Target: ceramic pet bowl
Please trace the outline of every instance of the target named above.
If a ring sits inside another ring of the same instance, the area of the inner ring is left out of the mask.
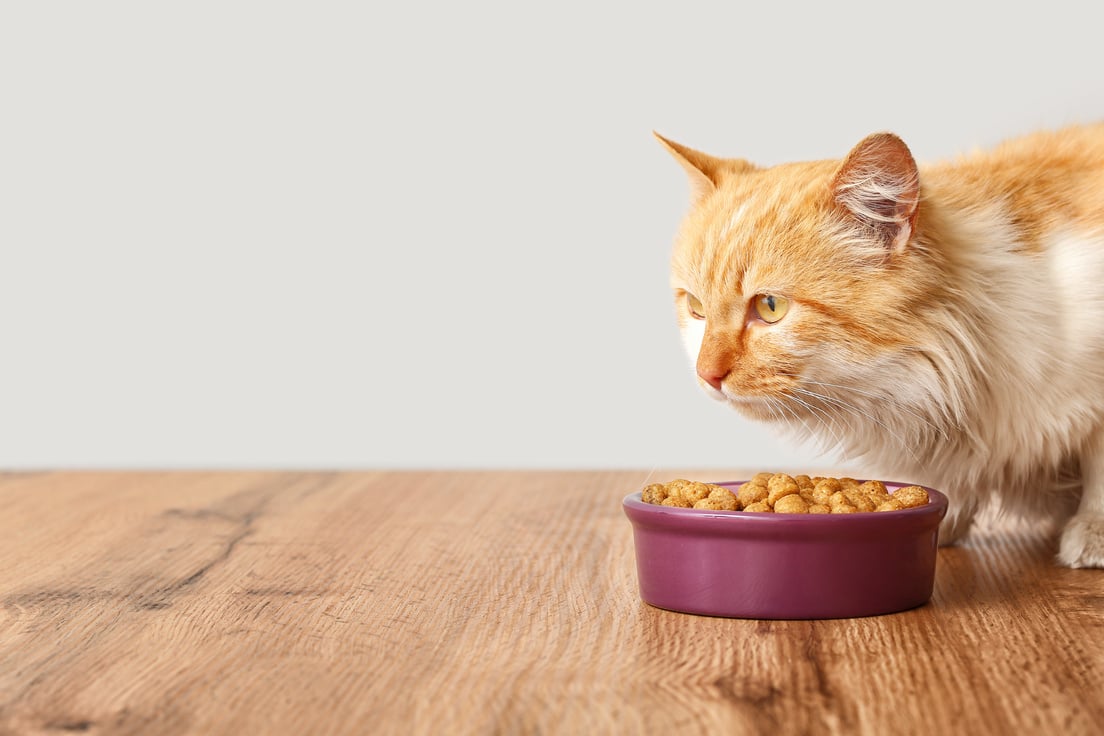
[[[947,510],[947,497],[930,488],[928,505],[897,511],[844,514],[791,514],[683,509],[642,503],[640,491],[624,497],[623,508],[633,527],[640,595],[647,604],[679,612],[726,617],[766,619],[813,619],[869,616],[900,611],[922,605],[930,599],[934,582],[938,527]],[[742,481],[717,483],[735,492]],[[885,482],[890,493],[906,484]]]

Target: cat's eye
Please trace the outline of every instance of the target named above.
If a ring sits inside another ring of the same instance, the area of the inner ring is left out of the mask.
[[[698,298],[688,292],[685,294],[687,309],[694,318],[701,320],[705,319],[704,308],[702,304]]]
[[[769,324],[773,324],[781,320],[786,314],[789,308],[789,300],[784,297],[767,294],[761,294],[756,297],[755,304],[756,311],[759,317],[765,322]]]

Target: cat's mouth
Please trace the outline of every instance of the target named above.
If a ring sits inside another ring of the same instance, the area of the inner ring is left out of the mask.
[[[724,387],[719,390],[707,385],[701,386],[706,394],[715,400],[727,403],[742,414],[750,418],[761,421],[778,419],[779,415],[776,401],[765,395],[737,394]]]
[[[758,421],[776,421],[782,418],[777,404],[766,397],[754,396],[727,398],[728,403],[741,414],[746,417]]]

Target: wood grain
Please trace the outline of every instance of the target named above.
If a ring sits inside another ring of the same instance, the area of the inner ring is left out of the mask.
[[[619,500],[646,480],[639,472],[117,473],[0,475],[0,734],[303,734],[948,733],[1099,733],[1104,713],[1104,571],[1055,568],[1051,531],[1007,524],[984,529],[964,547],[940,550],[934,599],[926,607],[890,616],[830,621],[749,621],[690,616],[651,608],[638,598],[631,531]]]

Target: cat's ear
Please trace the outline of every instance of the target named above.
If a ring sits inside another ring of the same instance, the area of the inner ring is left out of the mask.
[[[835,175],[832,184],[835,201],[879,235],[891,252],[900,252],[905,248],[912,234],[919,203],[919,175],[917,166],[908,148],[900,138],[890,133],[879,133],[868,136],[852,149]]]
[[[754,168],[749,162],[717,158],[674,142],[653,131],[656,138],[685,170],[689,178],[692,202],[696,202],[716,189],[725,175]]]

